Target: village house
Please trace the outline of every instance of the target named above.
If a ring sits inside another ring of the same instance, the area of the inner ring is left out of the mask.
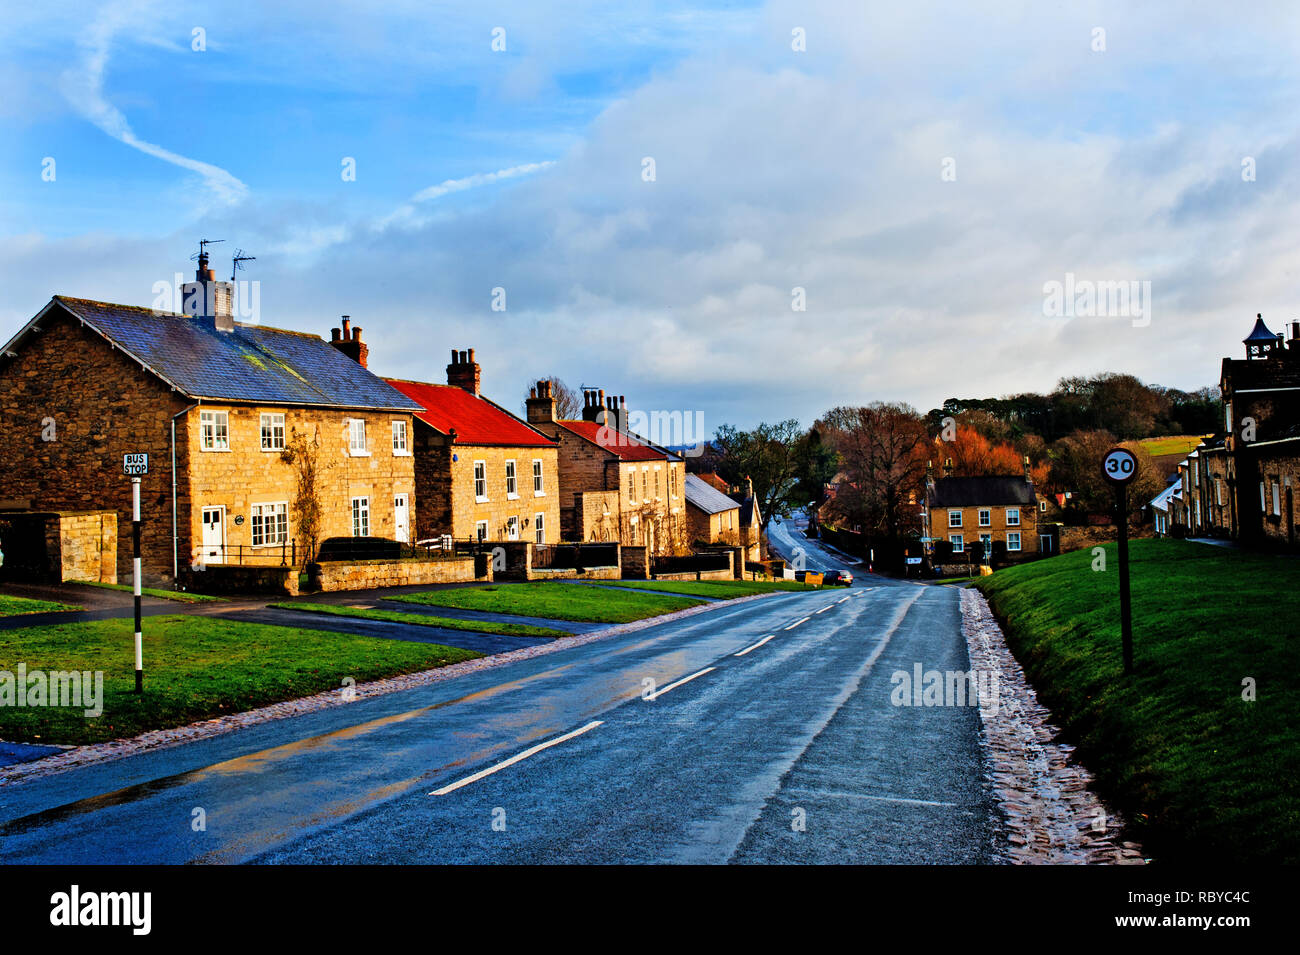
[[[1244,340],[1246,359],[1223,359],[1220,386],[1225,406],[1225,439],[1220,457],[1222,480],[1226,487],[1228,512],[1223,517],[1228,534],[1249,546],[1297,547],[1299,532],[1294,496],[1300,477],[1300,320],[1290,323],[1290,341],[1268,330],[1260,314],[1250,335]]]
[[[198,302],[192,314],[160,313],[150,309],[56,296],[0,351],[0,457],[6,464],[0,487],[8,557],[42,545],[22,537],[35,525],[20,520],[22,513],[90,511],[116,516],[116,575],[128,576],[131,568],[131,480],[122,473],[125,453],[148,454],[148,473],[142,477],[142,565],[146,580],[171,581],[188,568],[240,563],[279,563],[296,549],[300,564],[310,543],[296,524],[297,470],[283,455],[297,443],[317,460],[316,498],[321,508],[316,540],[337,536],[407,538],[415,516],[412,415],[422,408],[369,372],[355,357],[367,348],[346,318],[331,344],[314,335],[235,321],[230,311],[233,283],[216,281],[203,253],[195,282],[185,286],[187,303]]]
[[[945,476],[936,480],[931,469],[927,467],[925,503],[922,519],[927,548],[935,564],[967,560],[966,554],[977,544],[984,544],[982,554],[1012,561],[1039,556],[1042,549],[1038,531],[1039,501],[1026,463],[1024,476],[982,476],[956,477],[945,467]],[[974,556],[982,556],[978,549]]]
[[[689,533],[693,544],[722,544],[739,546],[740,542],[740,504],[699,475],[687,474],[685,478],[685,488]]]
[[[557,442],[560,497],[559,507],[561,532],[564,540],[618,542],[626,546],[645,546],[652,555],[685,554],[690,550],[685,497],[685,461],[679,456],[628,432],[626,401],[621,397],[606,398],[603,390],[585,390],[582,420],[558,420],[550,382],[540,380],[526,401],[528,423]]]
[[[414,440],[416,497],[419,502],[417,536],[422,540],[448,535],[458,540],[515,541],[549,544],[560,541],[560,477],[557,442],[480,394],[481,369],[472,350],[452,352],[445,385],[390,379],[386,382],[422,407],[416,414]]]

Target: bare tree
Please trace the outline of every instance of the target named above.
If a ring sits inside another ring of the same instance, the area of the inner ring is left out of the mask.
[[[870,534],[883,534],[892,540],[919,527],[919,512],[929,440],[923,417],[909,405],[877,402],[863,407],[837,407],[828,412],[818,426],[823,436],[839,454],[845,479],[840,485],[831,508]]]
[[[544,376],[536,380],[549,381],[551,385],[551,393],[556,403],[556,417],[563,420],[575,420],[581,418],[583,408],[582,397],[557,376]],[[526,402],[536,385],[536,381],[531,381],[525,391],[525,397],[524,402],[521,406],[526,414]]]

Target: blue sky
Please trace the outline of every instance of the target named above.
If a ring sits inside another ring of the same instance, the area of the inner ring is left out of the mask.
[[[1116,369],[1186,389],[1212,383],[1260,310],[1276,331],[1297,316],[1297,83],[1300,7],[1280,2],[1230,10],[1213,3],[988,3],[973,11],[948,3],[699,3],[297,4],[55,3],[9,11],[0,28],[0,338],[6,338],[56,293],[149,305],[154,283],[186,270],[198,237],[223,238],[218,265],[236,245],[259,257],[244,276],[261,282],[262,322],[325,333],[343,312],[365,327],[378,372],[440,381],[449,349],[475,347],[488,394],[513,407],[529,379],[551,374],[625,395],[633,407],[704,412],[707,427],[792,416],[807,422],[833,404],[900,399],[926,410],[946,398],[1049,389],[1060,376]],[[1043,285],[1072,273],[1082,280],[1152,283],[1150,323],[1123,316],[1045,316]],[[506,288],[506,312],[489,308],[495,287]],[[343,157],[356,159],[356,181],[340,178]],[[805,289],[807,311],[791,311],[793,288]],[[642,178],[643,158],[655,158],[656,180]],[[193,29],[205,30],[206,50],[192,50]],[[506,51],[491,49],[496,27],[505,30]],[[55,159],[55,180],[41,178],[44,158]],[[1253,181],[1240,175],[1245,157],[1257,164]]]

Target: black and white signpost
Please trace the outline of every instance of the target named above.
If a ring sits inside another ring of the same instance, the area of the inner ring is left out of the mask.
[[[1133,653],[1129,573],[1128,560],[1128,524],[1127,485],[1137,474],[1138,462],[1134,454],[1123,448],[1117,447],[1108,451],[1103,460],[1103,475],[1115,487],[1118,545],[1121,628],[1123,662],[1125,675],[1133,672]]]
[[[135,693],[143,694],[142,610],[141,561],[141,477],[148,474],[148,453],[128,453],[124,455],[123,472],[132,479],[132,512],[134,621],[135,673]]]

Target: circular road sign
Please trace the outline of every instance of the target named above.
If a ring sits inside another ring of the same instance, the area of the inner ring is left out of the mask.
[[[1138,467],[1138,462],[1134,454],[1126,449],[1118,447],[1108,451],[1103,460],[1103,473],[1106,479],[1114,483],[1125,484],[1132,480],[1136,475]]]

